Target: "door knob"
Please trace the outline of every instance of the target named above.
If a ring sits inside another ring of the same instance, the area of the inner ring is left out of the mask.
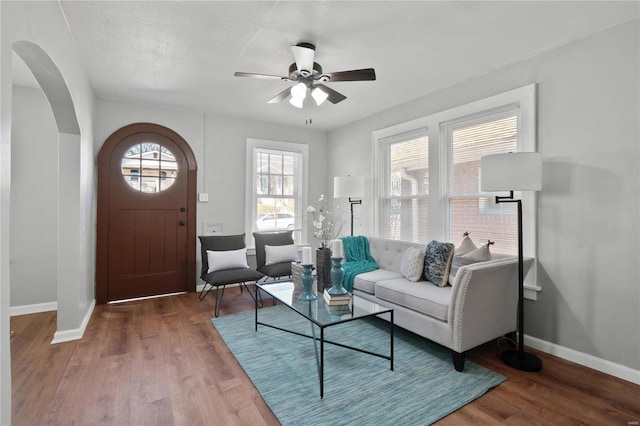
[[[185,226],[186,224],[187,223],[183,220],[180,220],[179,223],[180,226]]]

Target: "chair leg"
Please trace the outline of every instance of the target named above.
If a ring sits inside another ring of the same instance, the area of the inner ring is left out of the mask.
[[[210,284],[205,282],[205,283],[199,295],[199,300],[202,301],[209,293],[209,292],[213,290],[213,285]],[[211,286],[205,294],[205,292],[207,285],[209,285]]]
[[[224,293],[224,292],[226,285],[222,285],[222,291],[220,291],[220,287],[218,286],[216,290],[216,296],[215,303],[214,312],[215,318],[219,316],[220,307]]]
[[[250,289],[245,282],[241,282],[243,283],[240,283],[241,290],[243,286],[246,287],[249,294],[254,302],[256,302],[256,297],[257,297],[259,301],[258,303],[258,307],[261,308],[263,307],[263,303],[262,296],[258,291],[254,289],[255,297],[252,293]],[[255,287],[255,282],[254,285]]]

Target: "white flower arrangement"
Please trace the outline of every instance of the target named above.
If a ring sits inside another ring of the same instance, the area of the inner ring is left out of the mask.
[[[307,212],[311,214],[313,218],[314,235],[319,241],[322,248],[327,248],[330,241],[336,239],[340,233],[343,225],[342,221],[336,218],[331,210],[328,209],[328,203],[323,194],[321,195],[318,201],[318,206],[316,207],[312,205],[308,206]]]

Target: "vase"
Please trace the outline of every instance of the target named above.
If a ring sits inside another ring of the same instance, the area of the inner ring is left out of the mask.
[[[341,264],[343,257],[330,257],[333,264],[331,271],[331,276],[333,285],[329,288],[328,293],[332,295],[343,295],[348,293],[346,289],[343,287],[342,282],[344,275],[344,270]]]
[[[317,298],[316,294],[313,291],[313,283],[314,279],[311,273],[312,268],[313,264],[302,264],[303,271],[301,279],[303,287],[303,291],[298,297],[299,300],[303,300],[307,301],[316,300]]]
[[[318,289],[323,291],[331,287],[331,250],[325,247],[323,248],[318,248],[316,251],[316,277],[317,281]]]

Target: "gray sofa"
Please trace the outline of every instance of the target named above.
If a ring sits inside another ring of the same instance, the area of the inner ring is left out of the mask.
[[[423,280],[415,282],[405,279],[400,271],[401,258],[407,247],[415,247],[425,251],[426,244],[370,237],[369,242],[371,253],[381,267],[377,270],[357,275],[354,280],[353,293],[372,301],[394,308],[394,320],[397,325],[446,347],[451,349],[454,367],[458,371],[463,371],[466,351],[486,342],[515,331],[517,327],[518,274],[517,257],[493,254],[491,260],[460,267],[451,286],[439,287]],[[525,258],[524,273],[528,272],[534,260]]]

